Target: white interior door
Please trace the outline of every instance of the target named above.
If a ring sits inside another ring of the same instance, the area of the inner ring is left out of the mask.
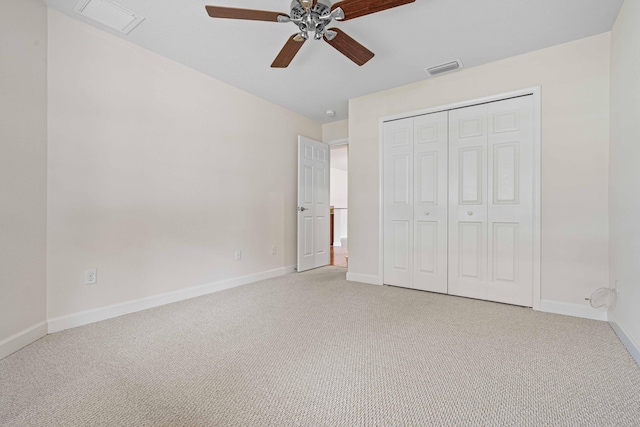
[[[299,135],[298,140],[298,179],[297,266],[297,271],[299,272],[327,265],[330,263],[330,217],[329,194],[330,160],[328,145]]]
[[[449,124],[449,294],[527,306],[532,306],[533,299],[533,99],[529,96],[449,111]]]
[[[447,137],[448,130],[447,111],[384,123],[384,226],[384,283],[392,285],[443,293],[447,292]]]

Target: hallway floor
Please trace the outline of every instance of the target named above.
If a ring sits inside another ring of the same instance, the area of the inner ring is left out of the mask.
[[[348,267],[347,257],[348,255],[348,251],[346,248],[339,246],[331,246],[330,251],[330,264],[334,266],[343,267]]]

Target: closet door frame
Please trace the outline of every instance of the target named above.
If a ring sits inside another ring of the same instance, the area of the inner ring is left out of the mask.
[[[539,311],[541,307],[541,218],[541,98],[541,86],[537,86],[519,90],[446,105],[379,118],[379,169],[379,255],[379,261],[378,284],[383,285],[384,269],[384,203],[384,184],[383,180],[384,162],[384,123],[390,121],[461,108],[523,96],[532,95],[533,99],[533,170],[534,174],[533,183],[534,187],[533,192],[533,282],[532,293],[533,309]]]

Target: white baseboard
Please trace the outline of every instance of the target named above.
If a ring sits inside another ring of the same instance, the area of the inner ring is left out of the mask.
[[[589,304],[579,304],[569,303],[547,300],[541,300],[540,307],[540,311],[577,317],[603,321],[608,321],[608,316],[605,308],[597,309],[592,308]]]
[[[380,281],[378,276],[362,274],[357,273],[347,272],[346,277],[347,280],[350,281],[370,284],[377,285],[381,285]]]
[[[283,274],[288,274],[293,273],[297,271],[297,266],[295,265],[292,265],[284,267],[285,269],[285,273]]]
[[[291,267],[282,267],[276,269],[202,285],[140,299],[125,302],[50,319],[48,323],[48,332],[52,333],[80,326],[163,305],[188,299],[247,284],[283,275],[287,273]]]
[[[47,321],[43,321],[31,327],[17,333],[1,341],[0,342],[0,360],[28,345],[47,335]]]
[[[632,357],[639,366],[640,364],[640,343],[636,342],[625,332],[624,328],[620,325],[615,317],[610,312],[609,317],[609,322],[611,326],[614,330],[623,344],[627,349]]]

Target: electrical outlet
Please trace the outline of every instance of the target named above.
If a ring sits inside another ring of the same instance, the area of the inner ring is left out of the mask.
[[[276,245],[272,245],[271,248],[271,255],[276,255],[277,253],[277,247]]]
[[[235,260],[237,261],[241,260],[241,251],[242,250],[238,249],[236,250],[235,251]]]
[[[85,270],[85,285],[96,284],[97,282],[97,269],[93,268],[95,269],[89,269]]]
[[[616,280],[615,283],[615,289],[616,295],[619,295],[620,293],[620,284],[618,280]]]

